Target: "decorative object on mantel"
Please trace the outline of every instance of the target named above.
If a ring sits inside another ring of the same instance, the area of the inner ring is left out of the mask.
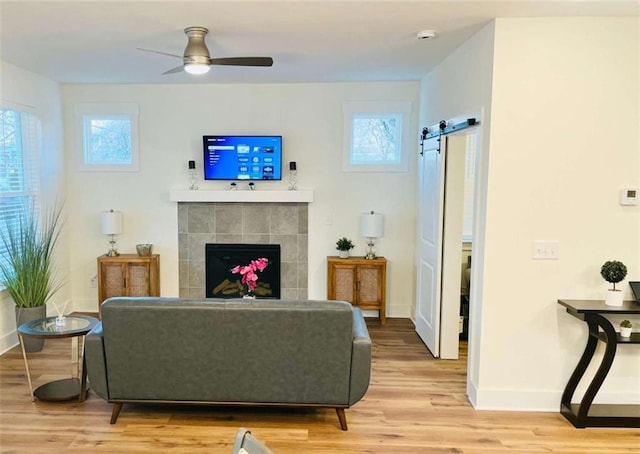
[[[258,275],[255,273],[258,271],[262,272],[268,265],[268,259],[264,258],[260,258],[256,260],[252,260],[250,264],[244,266],[238,265],[231,269],[231,272],[235,274],[241,274],[241,278],[242,288],[240,292],[243,296],[243,298],[248,298],[255,299],[255,291],[258,284]]]
[[[188,160],[189,178],[189,190],[198,190],[199,188],[197,182],[197,178],[195,162],[194,160],[190,160],[189,162]]]
[[[289,184],[288,189],[293,191],[297,190],[297,165],[295,161],[290,161],[289,164]]]
[[[121,212],[112,210],[102,212],[102,233],[110,236],[109,249],[106,255],[109,256],[118,256],[119,254],[115,246],[115,241],[114,236],[122,233],[123,229],[123,217]]]
[[[152,244],[145,243],[143,244],[138,244],[136,245],[136,249],[138,256],[145,257],[151,256],[152,250]]]
[[[605,304],[611,306],[623,306],[623,293],[620,289],[616,289],[615,285],[623,280],[627,274],[627,268],[621,261],[612,260],[604,263],[601,268],[600,274],[606,281],[613,284],[613,288],[606,291]]]
[[[368,213],[364,213],[361,215],[360,230],[361,236],[368,238],[367,244],[369,249],[365,257],[367,259],[375,259],[376,257],[373,248],[376,238],[382,238],[384,234],[384,219],[382,214],[372,212]]]
[[[336,249],[339,251],[338,254],[340,258],[349,258],[350,250],[354,248],[353,242],[345,237],[341,237],[336,243]]]
[[[631,333],[633,325],[631,321],[624,319],[620,324],[620,336],[624,338],[629,338],[631,335]]]

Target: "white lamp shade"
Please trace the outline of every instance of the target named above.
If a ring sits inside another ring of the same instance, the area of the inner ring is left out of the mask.
[[[360,232],[362,237],[377,238],[382,238],[384,234],[384,218],[382,214],[370,212],[371,213],[362,213],[360,221]]]
[[[102,212],[102,233],[106,235],[112,235],[121,234],[123,229],[123,219],[122,212],[116,211],[111,210]]]

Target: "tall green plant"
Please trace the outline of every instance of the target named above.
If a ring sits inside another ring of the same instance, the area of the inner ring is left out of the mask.
[[[23,211],[16,225],[5,225],[0,234],[0,238],[5,248],[4,260],[0,262],[0,282],[7,290],[18,307],[36,307],[44,305],[60,288],[62,283],[56,279],[53,267],[53,253],[59,238],[62,206],[55,205],[44,217],[40,226],[39,218],[34,208]]]

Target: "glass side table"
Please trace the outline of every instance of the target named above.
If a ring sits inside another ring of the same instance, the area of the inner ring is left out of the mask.
[[[77,398],[80,402],[85,400],[87,392],[86,385],[86,365],[84,355],[84,336],[99,323],[98,319],[90,316],[80,315],[68,315],[62,318],[56,317],[49,317],[26,322],[18,327],[18,334],[22,351],[32,402],[37,398],[44,401],[65,401]],[[29,367],[23,340],[24,337],[32,337],[49,339],[77,337],[78,341],[76,356],[76,368],[74,377],[50,382],[39,386],[34,392]],[[82,358],[82,365],[80,370],[80,358]]]

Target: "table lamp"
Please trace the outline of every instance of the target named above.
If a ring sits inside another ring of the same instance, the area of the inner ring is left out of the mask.
[[[118,256],[119,254],[115,246],[115,241],[114,236],[123,232],[123,221],[122,212],[111,210],[102,212],[102,233],[110,236],[109,249],[106,255],[109,256]]]
[[[362,237],[366,237],[368,240],[367,244],[369,249],[364,259],[375,259],[376,257],[373,248],[376,238],[382,238],[384,233],[384,219],[382,214],[371,212],[369,213],[362,213],[360,221],[360,232]]]

